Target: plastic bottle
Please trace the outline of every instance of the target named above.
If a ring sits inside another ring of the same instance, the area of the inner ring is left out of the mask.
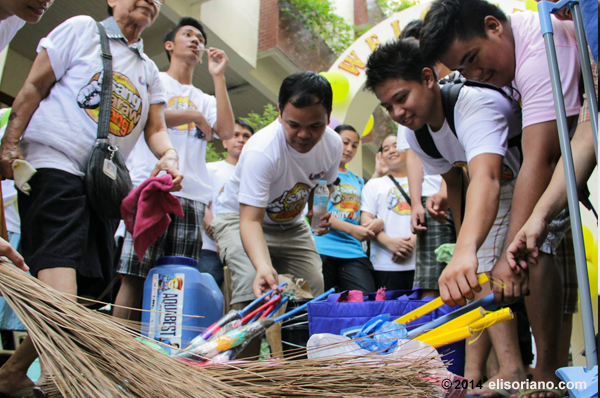
[[[320,217],[327,213],[327,210],[329,198],[329,190],[327,186],[327,181],[323,180],[320,180],[314,192],[313,199],[313,209],[312,207],[313,215],[311,221],[311,226],[314,232],[321,231],[324,229],[319,227],[319,225],[322,221]]]
[[[213,277],[207,273],[200,273],[197,268],[197,261],[191,258],[172,256],[166,256],[158,259],[154,268],[150,270],[144,285],[143,305],[142,324],[142,334],[177,348],[185,347],[189,341],[207,327],[221,318],[223,314],[223,296]]]

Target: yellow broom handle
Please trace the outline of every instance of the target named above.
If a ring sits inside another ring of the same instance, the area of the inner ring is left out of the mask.
[[[464,327],[469,326],[473,328],[472,324],[483,319],[485,315],[485,313],[482,307],[479,307],[461,316],[438,327],[426,333],[415,338],[415,340],[419,340],[424,341],[433,339],[437,336],[441,336]]]
[[[470,327],[466,326],[461,328],[457,330],[451,331],[447,333],[442,335],[436,336],[428,340],[423,342],[437,348],[460,341],[473,336],[473,332]]]
[[[407,324],[441,307],[444,303],[440,296],[430,302],[418,308],[413,311],[398,318],[394,322],[401,324]],[[478,281],[480,285],[482,285],[490,281],[486,274],[483,273],[478,276]]]
[[[513,319],[514,316],[510,308],[505,308],[486,314],[485,317],[468,325],[475,331],[479,331],[494,325],[501,322]]]

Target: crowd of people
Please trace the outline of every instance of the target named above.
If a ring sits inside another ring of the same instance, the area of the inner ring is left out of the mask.
[[[170,67],[162,73],[144,52],[141,33],[155,21],[165,0],[107,0],[109,17],[99,24],[88,15],[69,18],[40,41],[31,71],[12,106],[0,148],[0,171],[4,180],[13,180],[13,162],[23,159],[38,171],[29,181],[31,192],[16,195],[20,220],[10,233],[21,240],[0,240],[0,254],[56,290],[73,295],[95,294],[118,274],[123,279],[115,299],[113,316],[138,321],[145,278],[161,256],[183,256],[197,259],[200,271],[208,273],[222,286],[226,266],[231,280],[231,307],[239,309],[278,284],[278,274],[287,273],[307,281],[314,296],[330,288],[362,291],[420,289],[421,296],[440,297],[451,307],[494,293],[498,301],[519,306],[523,317],[491,327],[466,349],[465,376],[472,381],[557,381],[554,370],[568,364],[572,314],[576,311],[577,293],[563,168],[546,54],[538,16],[529,11],[507,15],[486,0],[436,0],[422,21],[410,22],[397,40],[382,44],[371,55],[366,66],[366,86],[398,125],[398,132],[384,138],[377,156],[376,172],[368,182],[346,168],[356,155],[362,137],[353,126],[343,124],[330,129],[333,91],[325,77],[310,71],[293,74],[280,83],[277,120],[257,132],[245,121],[234,117],[225,80],[228,58],[223,50],[208,46],[207,34],[198,20],[186,16],[163,36]],[[101,29],[107,34],[113,61],[113,96],[109,140],[126,159],[134,186],[165,172],[173,178],[171,192],[182,206],[184,217],[172,215],[168,228],[139,259],[131,232],[126,232],[121,253],[115,253],[115,234],[119,220],[107,220],[90,207],[84,183],[89,159],[96,140],[102,87]],[[563,12],[552,23],[572,140],[578,188],[584,189],[596,163],[589,110],[580,90],[580,63],[571,14]],[[38,353],[27,338],[0,370],[0,397],[30,397],[33,383],[25,374]],[[24,23],[37,23],[54,0],[0,0],[0,49],[4,48]],[[211,96],[191,84],[194,72],[205,54],[215,93]],[[329,188],[327,212],[312,224],[312,197],[319,182]],[[227,153],[223,161],[206,164],[207,141],[220,138]],[[597,89],[597,12],[584,20],[594,34],[589,46]],[[521,342],[529,337],[529,324],[536,342],[536,367],[530,370]],[[469,394],[487,397],[509,396],[519,391],[492,390],[485,384]],[[562,398],[558,390],[519,394],[519,398]],[[440,258],[434,250],[455,243],[451,259]],[[479,285],[478,274],[491,274],[494,287]]]

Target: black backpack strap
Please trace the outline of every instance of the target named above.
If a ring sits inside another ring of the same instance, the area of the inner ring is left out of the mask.
[[[100,38],[102,56],[103,68],[101,92],[101,99],[99,109],[97,135],[97,139],[106,139],[108,136],[110,125],[112,94],[112,74],[112,56],[106,32],[104,26],[100,23],[97,22]]]
[[[461,90],[465,83],[461,81],[462,82],[453,82],[442,85],[441,89],[442,103],[443,107],[444,115],[449,126],[454,135],[457,136],[455,125],[454,110]]]
[[[437,159],[442,159],[442,156],[437,148],[429,130],[426,124],[422,128],[414,132],[418,143],[422,150],[426,154],[432,158]]]
[[[411,200],[410,198],[401,186],[391,174],[388,174],[388,176],[399,190],[404,198],[405,198],[406,202],[412,207]]]

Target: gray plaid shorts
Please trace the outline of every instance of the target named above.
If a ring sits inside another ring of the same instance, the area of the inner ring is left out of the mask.
[[[142,262],[140,263],[133,246],[133,239],[131,234],[127,232],[125,239],[117,273],[122,274],[142,277],[145,278],[150,270],[154,267],[157,259],[163,256],[182,256],[199,260],[202,246],[202,240],[201,231],[203,227],[203,221],[205,206],[203,203],[183,198],[177,197],[182,206],[184,217],[179,217],[171,214],[171,222],[166,232],[161,235],[154,244],[149,247],[145,254]]]
[[[578,291],[577,274],[575,262],[575,257],[572,233],[570,228],[565,234],[564,237],[558,246],[555,251],[554,258],[561,276],[563,289],[563,312],[566,314],[573,314],[578,312]]]
[[[433,251],[443,244],[456,242],[456,237],[454,224],[448,222],[444,224],[439,223],[433,219],[426,210],[426,224],[427,230],[417,234],[416,257],[416,266],[413,286],[428,290],[439,290],[438,280],[446,264],[442,262],[437,262],[437,256]],[[422,197],[423,206],[426,207],[426,203],[427,197]],[[452,217],[449,209],[447,212],[450,218]]]

